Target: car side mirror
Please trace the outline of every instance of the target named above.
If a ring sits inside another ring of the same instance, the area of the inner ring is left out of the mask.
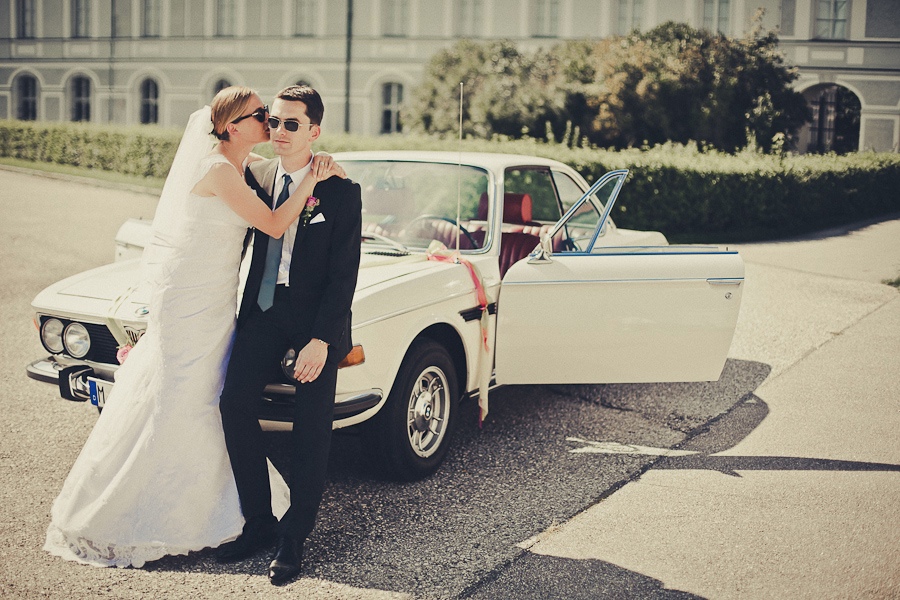
[[[550,262],[552,254],[552,239],[546,232],[541,236],[539,244],[531,254],[528,261],[529,264],[542,263]]]

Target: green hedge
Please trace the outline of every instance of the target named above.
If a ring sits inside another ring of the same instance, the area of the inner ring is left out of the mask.
[[[843,155],[766,155],[751,151],[733,155],[716,152],[702,152],[693,147],[670,144],[650,148],[615,151],[541,143],[535,140],[464,140],[463,150],[537,155],[557,159],[574,167],[590,182],[610,169],[627,168],[632,172],[613,213],[617,224],[625,228],[661,230],[673,242],[738,242],[790,236],[865,219],[900,212],[900,154],[865,152]],[[152,177],[164,177],[177,147],[181,132],[149,127],[126,128],[64,123],[0,121],[0,156],[65,164]],[[318,148],[332,152],[351,150],[458,150],[457,140],[403,135],[372,137],[332,134],[322,136]],[[271,148],[262,146],[256,150],[271,157]]]

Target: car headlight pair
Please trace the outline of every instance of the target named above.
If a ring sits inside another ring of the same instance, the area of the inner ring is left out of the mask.
[[[91,339],[88,331],[82,323],[72,322],[65,326],[59,319],[49,318],[41,325],[41,340],[46,349],[53,353],[60,353],[64,351],[74,358],[84,358],[88,353],[91,346]]]

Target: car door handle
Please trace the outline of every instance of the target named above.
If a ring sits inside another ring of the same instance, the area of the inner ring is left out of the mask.
[[[743,279],[737,278],[708,278],[707,283],[711,285],[740,285],[743,281]]]

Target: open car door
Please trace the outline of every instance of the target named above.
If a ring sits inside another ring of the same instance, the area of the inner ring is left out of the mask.
[[[738,252],[703,246],[601,247],[595,244],[629,171],[625,170],[608,172],[568,211],[530,256],[512,265],[502,280],[497,312],[495,375],[497,384],[669,382],[708,381],[719,379],[737,323],[745,267]]]

